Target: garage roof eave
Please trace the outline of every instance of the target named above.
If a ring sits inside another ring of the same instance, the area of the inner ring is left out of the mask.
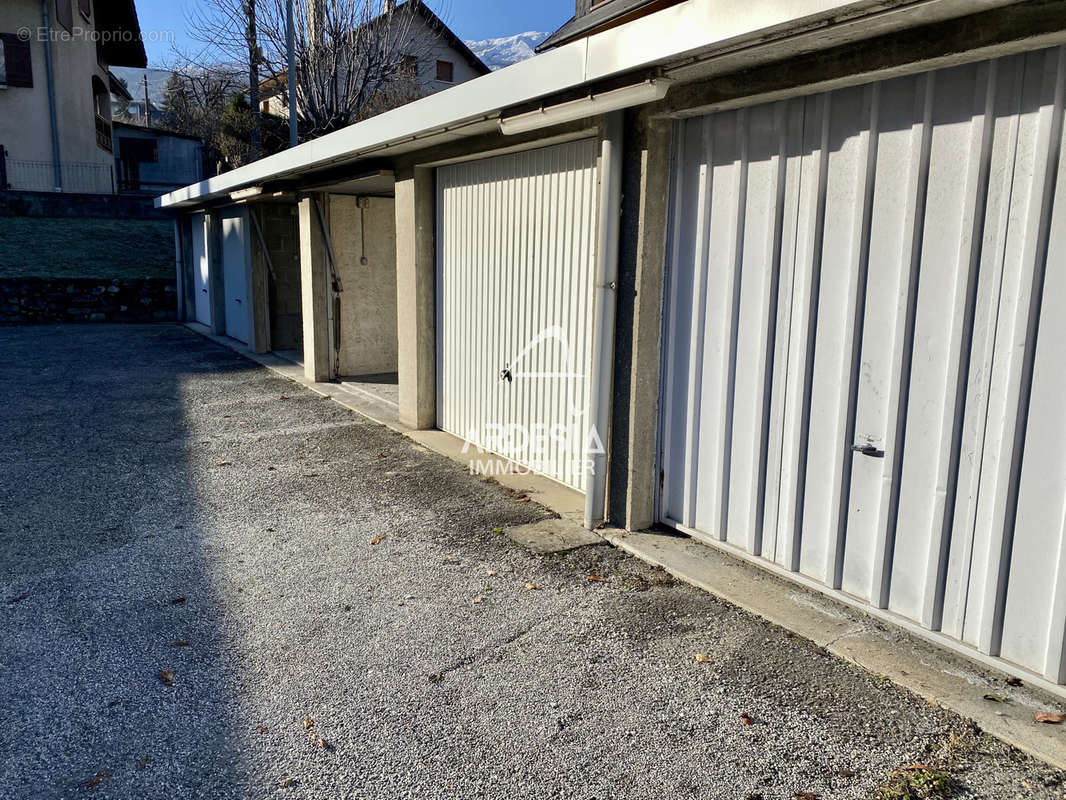
[[[731,0],[688,0],[680,4],[543,53],[532,58],[421,99],[224,174],[188,186],[155,199],[157,208],[195,208],[204,206],[243,187],[291,179],[328,167],[349,165],[369,156],[380,157],[481,133],[506,110],[613,77],[664,66],[721,49],[763,45],[795,33],[839,28],[835,43],[868,37],[872,28],[901,28],[1008,4],[1010,0],[791,0],[770,0],[760,3],[737,4]]]

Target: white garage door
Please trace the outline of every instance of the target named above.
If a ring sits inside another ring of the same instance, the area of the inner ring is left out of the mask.
[[[192,267],[194,302],[194,316],[196,321],[205,325],[211,326],[211,303],[210,280],[208,257],[209,252],[208,243],[208,234],[205,214],[199,213],[191,215]]]
[[[224,210],[221,215],[221,249],[223,265],[223,280],[225,300],[225,334],[246,344],[250,341],[249,321],[250,317],[249,287],[250,283],[250,234],[246,210],[242,208]]]
[[[1066,191],[1061,162],[1065,55],[1057,48],[712,115],[681,125],[673,223],[664,382],[661,515],[665,521],[932,629],[1060,682],[1066,624],[1066,405],[1061,400],[1066,359]]]
[[[597,178],[595,141],[582,141],[443,167],[437,171],[438,423],[439,427],[583,492],[585,487],[584,448],[588,422]]]

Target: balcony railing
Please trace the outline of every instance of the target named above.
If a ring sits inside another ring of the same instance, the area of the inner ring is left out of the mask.
[[[96,136],[99,146],[110,152],[113,152],[112,135],[112,126],[110,121],[99,115],[95,115]]]
[[[15,159],[5,156],[0,148],[0,157],[4,162],[0,174],[6,181],[6,185],[0,187],[16,191],[34,191],[49,192],[56,191],[55,173],[52,162]],[[107,164],[76,162],[60,162],[61,191],[73,193],[110,194],[115,193],[113,168]]]

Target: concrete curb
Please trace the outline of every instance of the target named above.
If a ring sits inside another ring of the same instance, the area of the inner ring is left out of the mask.
[[[832,654],[883,677],[927,700],[975,722],[983,731],[1057,767],[1066,769],[1066,726],[1035,723],[1033,712],[1062,710],[1060,699],[1028,685],[1010,686],[1008,675],[975,663],[901,630],[897,631],[834,600],[784,580],[687,537],[669,533],[634,533],[606,529],[602,532],[610,543],[694,586],[814,642]],[[990,693],[1007,702],[984,699]]]

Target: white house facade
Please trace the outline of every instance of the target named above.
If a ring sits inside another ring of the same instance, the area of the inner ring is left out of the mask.
[[[107,2],[87,0],[8,0],[0,8],[0,145],[4,149],[5,182],[10,189],[106,193],[115,192],[110,94],[126,92],[108,69],[114,65],[144,67],[146,59],[133,0]]]

